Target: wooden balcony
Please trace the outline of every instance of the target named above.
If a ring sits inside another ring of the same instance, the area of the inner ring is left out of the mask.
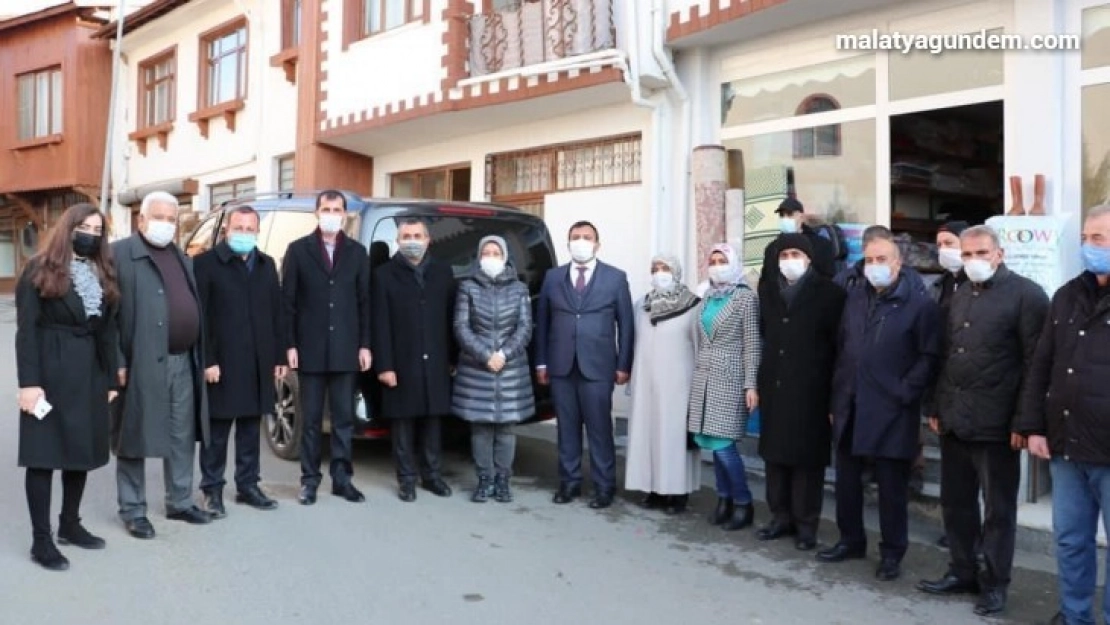
[[[616,34],[613,10],[613,0],[520,0],[508,8],[499,11],[477,14],[471,17],[469,23],[469,73],[472,78],[616,48]]]

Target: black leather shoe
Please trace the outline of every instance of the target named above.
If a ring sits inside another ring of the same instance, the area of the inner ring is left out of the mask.
[[[306,506],[315,504],[317,499],[317,489],[315,486],[303,485],[300,490],[298,497],[298,502],[302,505],[306,505]]]
[[[974,608],[974,614],[981,616],[995,616],[1001,613],[1005,610],[1007,598],[1006,590],[999,588],[993,588],[984,590]]]
[[[551,501],[556,504],[568,504],[581,496],[581,487],[578,486],[561,485]]]
[[[251,488],[241,491],[236,494],[236,502],[240,504],[244,504],[259,510],[271,510],[276,509],[278,505],[277,501],[265,495],[257,485]]]
[[[365,501],[365,496],[350,482],[340,485],[333,485],[332,490],[332,494],[342,498],[351,503],[360,503]]]
[[[69,567],[69,562],[67,558],[61,554],[51,539],[47,538],[36,538],[31,549],[31,559],[44,568],[55,571],[66,571]]]
[[[64,545],[70,545],[86,549],[97,550],[105,548],[106,543],[103,539],[92,534],[85,529],[81,524],[79,519],[78,521],[61,522],[57,534],[58,543]]]
[[[794,525],[786,523],[773,522],[757,531],[756,536],[758,540],[765,541],[777,540],[779,538],[787,536],[794,536],[797,532]]]
[[[887,558],[883,558],[876,570],[875,577],[881,581],[892,581],[898,579],[901,573],[899,562],[893,559]]]
[[[183,510],[167,514],[167,518],[171,520],[180,521],[196,525],[209,524],[212,520],[211,515],[195,506],[191,506],[190,508]]]
[[[851,559],[862,559],[866,557],[866,547],[853,547],[844,543],[839,542],[831,548],[819,551],[815,557],[820,561],[828,563],[836,563]]]
[[[737,504],[734,506],[733,513],[729,520],[722,524],[722,528],[726,531],[737,531],[749,527],[754,522],[754,505],[750,504]]]
[[[398,498],[402,501],[407,503],[416,501],[416,494],[415,485],[408,483],[403,483],[399,485],[398,492]]]
[[[665,507],[667,498],[656,493],[652,492],[643,497],[639,502],[639,506],[645,509],[651,510],[658,509]]]
[[[719,497],[717,503],[715,510],[709,515],[708,520],[711,525],[721,525],[733,515],[734,503],[732,499]]]
[[[136,518],[125,521],[125,527],[130,535],[139,539],[151,539],[155,537],[155,530],[148,518],[144,517]]]
[[[422,481],[421,487],[439,497],[450,497],[452,494],[452,490],[446,482],[440,478],[434,478],[436,479]]]
[[[222,519],[226,517],[227,513],[223,501],[222,492],[214,491],[204,493],[204,511],[208,513],[212,519]]]
[[[963,579],[948,571],[942,578],[935,580],[923,580],[918,583],[916,587],[918,590],[929,594],[940,595],[969,594],[977,594],[981,591],[977,581]]]
[[[795,540],[795,548],[800,551],[811,551],[816,548],[816,540],[812,538],[799,538]]]
[[[609,507],[612,505],[614,498],[614,494],[610,492],[603,492],[598,492],[588,504],[591,509],[604,509]]]
[[[688,504],[688,495],[680,495],[678,496],[671,496],[667,497],[667,502],[664,511],[666,515],[676,515],[684,513],[686,511]]]

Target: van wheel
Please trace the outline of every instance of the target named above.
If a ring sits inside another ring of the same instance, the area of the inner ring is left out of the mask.
[[[275,455],[280,458],[291,461],[299,459],[301,436],[303,424],[300,418],[301,408],[298,379],[295,373],[291,372],[283,379],[276,381],[276,399],[274,413],[265,416],[267,442]]]

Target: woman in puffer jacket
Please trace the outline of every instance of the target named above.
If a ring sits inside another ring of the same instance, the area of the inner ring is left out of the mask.
[[[479,242],[477,270],[460,284],[455,310],[454,329],[461,350],[453,392],[453,409],[456,415],[471,423],[471,443],[478,481],[471,501],[482,503],[492,497],[500,503],[513,501],[509,484],[516,440],[511,426],[534,414],[534,401],[527,350],[532,330],[531,304],[527,286],[517,278],[516,271],[508,260],[508,249],[504,238],[488,235]]]

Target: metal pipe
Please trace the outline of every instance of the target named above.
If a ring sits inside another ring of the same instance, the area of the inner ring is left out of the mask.
[[[100,211],[107,216],[110,206],[110,191],[109,187],[114,148],[116,108],[120,79],[119,73],[121,62],[121,52],[125,15],[126,0],[119,0],[115,44],[113,51],[112,82],[110,93],[109,110],[100,195]]]

